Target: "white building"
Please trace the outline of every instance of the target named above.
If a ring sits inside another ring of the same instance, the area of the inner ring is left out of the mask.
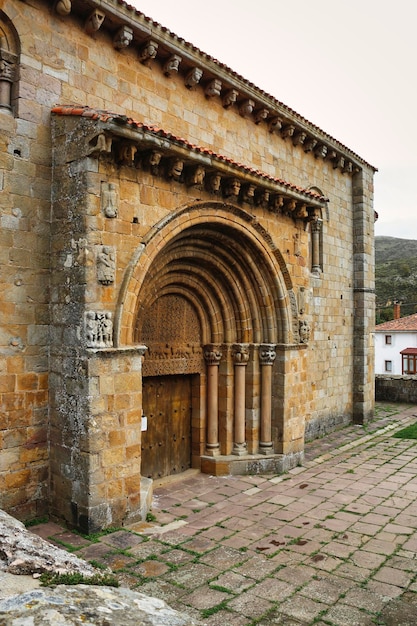
[[[379,324],[375,329],[375,374],[391,374],[395,375],[412,374],[417,374],[417,313],[409,316],[403,317]]]

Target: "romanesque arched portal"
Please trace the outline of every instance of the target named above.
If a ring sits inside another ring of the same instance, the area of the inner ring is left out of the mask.
[[[294,340],[293,330],[298,324],[291,296],[290,282],[280,255],[268,235],[248,213],[222,203],[205,203],[182,210],[153,230],[139,252],[129,284],[136,289],[131,336],[133,343],[148,346],[143,365],[143,406],[149,424],[142,438],[142,474],[155,477],[182,471],[192,465],[213,472],[230,470],[230,459],[246,463],[248,458],[260,458],[263,464],[277,453],[278,407],[273,410],[273,371],[277,345],[286,345]]]

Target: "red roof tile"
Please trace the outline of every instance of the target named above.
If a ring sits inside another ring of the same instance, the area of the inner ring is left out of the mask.
[[[209,154],[219,160],[225,162],[245,171],[298,192],[318,201],[324,202],[328,202],[328,199],[316,193],[280,179],[235,161],[228,157],[214,152],[208,148],[197,146],[154,125],[147,125],[142,122],[130,118],[126,118],[126,123],[137,128],[160,135],[175,142],[190,150],[205,154]],[[57,105],[51,109],[52,114],[61,115],[69,115],[85,117],[101,121],[106,123],[124,117],[119,114],[113,113],[106,111],[93,109],[87,106],[73,105]]]
[[[398,332],[417,332],[417,313],[412,315],[393,320],[379,324],[375,328],[375,332],[383,332],[387,331]]]

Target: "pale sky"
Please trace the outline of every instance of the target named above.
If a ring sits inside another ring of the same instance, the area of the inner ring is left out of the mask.
[[[378,169],[375,178],[374,208],[380,214],[375,229],[376,234],[417,240],[417,88],[416,73],[417,51],[417,8],[414,0],[278,0],[129,0],[133,5],[146,15],[218,60],[288,106],[345,145]]]

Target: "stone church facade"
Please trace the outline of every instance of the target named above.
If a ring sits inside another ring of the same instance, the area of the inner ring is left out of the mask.
[[[23,520],[49,513],[86,532],[134,521],[145,514],[153,479],[195,468],[210,474],[281,473],[303,462],[304,441],[349,421],[363,423],[373,414],[373,167],[341,143],[239,75],[120,0],[3,0],[0,6],[0,259],[2,276],[0,346],[0,506]]]

